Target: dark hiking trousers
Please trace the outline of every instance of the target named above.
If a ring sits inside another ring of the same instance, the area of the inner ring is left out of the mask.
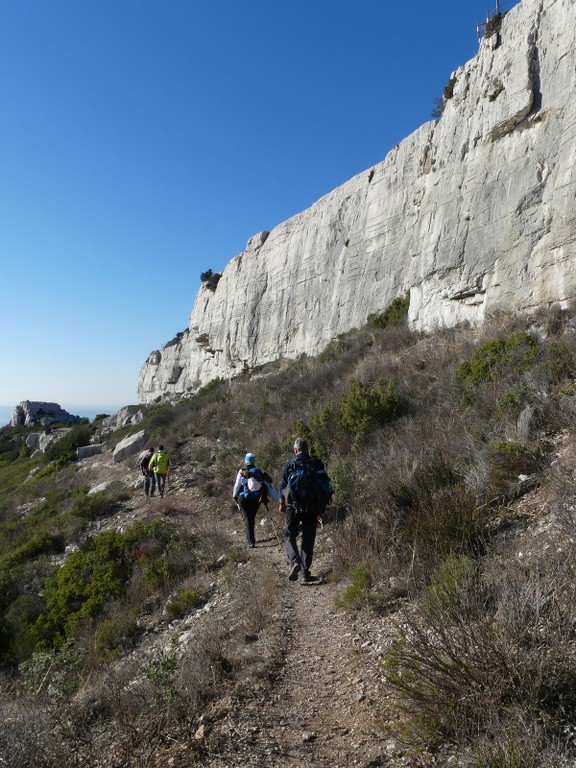
[[[156,480],[154,472],[147,470],[143,470],[144,480],[144,487],[145,495],[154,494],[156,487]]]
[[[288,504],[286,508],[284,532],[285,551],[290,567],[298,563],[304,573],[309,572],[313,561],[313,553],[316,535],[317,525],[315,512],[302,512],[292,504]],[[301,523],[302,536],[299,550],[297,539]]]
[[[258,498],[254,499],[241,494],[238,498],[244,522],[247,542],[250,547],[255,546],[255,519],[260,503]]]

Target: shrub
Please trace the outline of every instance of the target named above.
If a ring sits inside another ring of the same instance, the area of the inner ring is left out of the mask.
[[[124,613],[123,617],[116,619],[105,619],[98,623],[94,635],[94,647],[97,652],[103,653],[107,656],[115,654],[123,641],[135,635],[138,628],[135,611],[132,610]]]
[[[343,459],[330,468],[330,477],[332,486],[334,491],[333,506],[347,508],[351,503],[356,493],[356,485],[357,479],[355,470],[351,461],[347,459]]]
[[[30,659],[21,663],[19,667],[24,687],[29,693],[37,695],[44,691],[54,698],[60,700],[68,698],[76,689],[80,675],[83,655],[81,650],[69,643],[65,643],[58,651],[45,651],[34,653]]]
[[[79,549],[70,553],[61,567],[54,570],[46,580],[44,590],[46,606],[46,614],[39,617],[37,624],[38,631],[52,637],[58,645],[65,639],[73,639],[81,622],[92,619],[102,612],[107,602],[123,595],[136,561],[163,560],[160,556],[171,536],[171,527],[161,521],[145,525],[137,524],[122,534],[115,531],[104,532],[86,540]],[[166,568],[170,571],[171,564],[167,561]]]
[[[182,340],[186,332],[187,331],[180,331],[182,332],[177,332],[175,336],[169,341],[164,345],[164,348],[168,348],[172,346],[177,346]]]
[[[197,563],[197,557],[192,537],[184,540],[172,540],[163,545],[159,540],[155,549],[151,548],[144,552],[144,559],[146,563],[144,575],[144,585],[149,592],[159,590],[165,591],[169,589],[178,581],[190,575],[194,570]]]
[[[443,90],[443,98],[445,101],[451,99],[453,96],[454,88],[456,84],[457,80],[454,76],[448,80],[446,85]]]
[[[27,593],[23,593],[16,597],[10,605],[4,616],[5,626],[4,636],[5,640],[5,655],[11,660],[20,660],[29,658],[33,651],[43,639],[36,627],[37,618],[44,612],[44,604],[39,596]]]
[[[357,441],[376,427],[390,423],[405,412],[406,405],[402,397],[398,394],[396,384],[392,381],[379,380],[372,384],[367,384],[353,379],[346,390],[335,403],[327,403],[315,414],[310,419],[309,426],[301,421],[294,425],[293,431],[300,430],[300,435],[305,437],[312,443],[320,456],[327,456],[326,446],[340,436],[348,436]]]
[[[404,404],[398,393],[394,382],[380,380],[371,385],[352,380],[346,393],[339,399],[335,416],[335,424],[340,431],[351,435],[357,438],[367,433],[371,428],[389,423],[399,416],[404,412]]]
[[[126,542],[122,535],[115,532],[107,532],[86,540],[80,549],[70,553],[62,567],[56,570],[46,581],[45,590],[47,616],[40,619],[41,625],[46,625],[56,639],[72,639],[81,620],[94,617],[100,613],[108,600],[119,597],[123,591],[130,572],[129,554],[126,547]]]
[[[504,559],[496,564],[492,571],[481,573],[478,567],[466,559],[449,559],[440,564],[416,611],[406,616],[384,660],[386,678],[393,696],[389,714],[397,716],[403,739],[415,746],[432,745],[444,740],[461,746],[482,737],[494,744],[521,724],[525,734],[531,726],[546,731],[549,744],[560,719],[571,719],[576,711],[575,675],[571,657],[576,625],[576,616],[572,596],[572,575],[562,562],[541,561],[531,567]]]
[[[85,424],[80,424],[72,428],[62,437],[48,446],[44,454],[46,459],[49,461],[63,462],[74,461],[76,457],[76,451],[78,447],[89,445],[91,440],[92,432],[89,426]]]
[[[528,370],[534,363],[539,350],[539,343],[534,335],[525,333],[517,333],[505,338],[496,338],[488,341],[478,347],[468,360],[460,364],[456,371],[455,376],[456,383],[463,401],[470,402],[481,385],[488,382],[494,382],[511,373],[517,376]]]
[[[228,480],[235,477],[237,473],[244,456],[245,451],[240,447],[236,446],[236,447],[226,449],[219,451],[216,455],[216,475],[220,477]]]
[[[146,678],[155,684],[158,697],[157,700],[160,705],[173,703],[177,693],[175,678],[178,662],[177,651],[173,648],[167,651],[160,650],[147,662],[143,666],[142,670]]]
[[[170,598],[166,604],[166,612],[170,619],[180,618],[188,614],[191,610],[197,608],[200,602],[200,597],[197,591],[191,588],[187,588],[180,591],[175,595]]]
[[[205,283],[210,290],[215,291],[219,281],[221,277],[221,273],[215,273],[210,269],[200,274],[200,278],[203,283]]]
[[[76,498],[71,507],[71,514],[85,520],[94,520],[100,517],[105,517],[114,513],[117,508],[117,502],[106,493],[102,491]]]
[[[370,315],[368,318],[368,327],[382,329],[387,327],[405,322],[408,314],[410,299],[409,293],[404,296],[394,299],[390,305],[379,315]]]
[[[553,340],[546,345],[546,356],[542,366],[548,375],[552,384],[559,386],[564,384],[568,379],[571,383],[576,376],[576,350],[574,344],[563,340]]]
[[[518,442],[510,440],[492,440],[488,447],[489,474],[486,492],[489,500],[504,498],[517,486],[521,475],[530,475],[542,468],[544,458],[542,454]]]
[[[370,571],[366,562],[360,562],[350,570],[348,576],[351,583],[345,590],[342,596],[335,602],[340,606],[359,608],[368,604],[369,592],[372,582]]]
[[[491,17],[487,22],[484,29],[484,37],[489,38],[495,34],[499,33],[501,28],[503,15],[499,12]]]

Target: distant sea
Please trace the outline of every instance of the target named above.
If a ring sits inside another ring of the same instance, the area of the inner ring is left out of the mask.
[[[59,403],[63,409],[74,415],[87,418],[92,422],[97,414],[105,414],[111,415],[117,412],[123,406],[69,406],[64,403]],[[11,406],[0,405],[0,427],[8,425],[10,421],[15,408],[18,403]]]

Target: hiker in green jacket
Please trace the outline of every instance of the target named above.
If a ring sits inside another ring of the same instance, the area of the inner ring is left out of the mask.
[[[159,494],[162,497],[164,493],[167,477],[170,471],[170,459],[168,455],[164,450],[164,446],[160,445],[158,450],[153,455],[149,462],[148,467],[154,473]]]

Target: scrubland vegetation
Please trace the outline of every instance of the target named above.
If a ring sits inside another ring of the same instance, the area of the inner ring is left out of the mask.
[[[150,744],[171,738],[190,738],[190,729],[219,687],[239,673],[234,648],[236,634],[256,630],[268,621],[271,596],[265,579],[254,585],[231,625],[206,623],[187,651],[185,665],[175,647],[146,656],[133,652],[145,646],[147,617],[160,610],[173,620],[196,610],[210,599],[215,572],[234,583],[233,564],[245,554],[226,543],[222,507],[241,456],[247,448],[257,453],[259,465],[276,476],[296,434],[306,437],[327,465],[336,492],[327,519],[336,547],[332,578],[339,587],[338,607],[390,622],[392,638],[381,665],[387,691],[380,704],[382,733],[401,739],[414,756],[450,749],[463,764],[485,768],[537,768],[572,765],[576,755],[576,626],[574,527],[574,469],[576,465],[576,313],[552,309],[526,319],[494,315],[481,330],[461,329],[416,335],[405,326],[406,302],[398,302],[364,328],[339,337],[316,359],[282,360],[233,381],[216,381],[186,401],[149,407],[143,424],[153,442],[163,439],[177,466],[188,467],[197,505],[184,524],[123,518],[121,525],[106,525],[131,504],[130,494],[89,493],[85,475],[80,481],[72,453],[99,425],[83,425],[43,455],[30,457],[12,428],[0,434],[0,650],[3,672],[0,701],[6,726],[0,738],[0,754],[10,754],[12,767],[37,766],[151,765],[155,762],[129,762]]]

